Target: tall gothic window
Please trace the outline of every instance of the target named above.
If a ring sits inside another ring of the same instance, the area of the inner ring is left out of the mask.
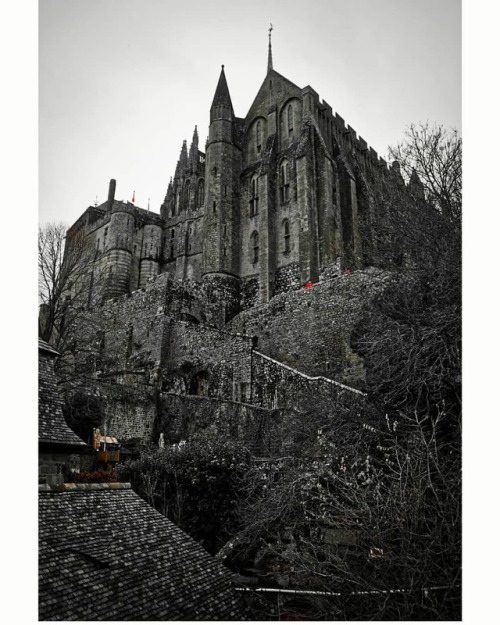
[[[253,217],[258,214],[259,205],[258,188],[258,180],[257,176],[254,176],[251,181],[250,188],[250,217]]]
[[[200,179],[198,183],[197,198],[197,206],[200,207],[204,205],[205,197],[204,179]]]
[[[287,110],[287,114],[288,128],[290,134],[293,130],[293,108],[292,104],[289,104]]]
[[[175,229],[172,229],[170,235],[170,258],[174,258],[174,247],[175,233]]]
[[[258,262],[259,258],[259,235],[257,231],[254,231],[251,236],[251,243],[252,263],[254,264]]]
[[[280,166],[280,201],[284,202],[288,201],[289,197],[289,165],[288,161],[284,160]]]
[[[261,150],[262,142],[262,128],[261,121],[257,121],[256,128],[256,143],[257,152],[258,154]]]
[[[283,232],[284,248],[284,253],[289,253],[290,251],[290,225],[288,219],[283,220],[282,228]]]

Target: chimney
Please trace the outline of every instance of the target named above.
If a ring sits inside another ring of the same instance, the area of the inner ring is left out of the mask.
[[[108,202],[108,206],[111,211],[113,204],[115,197],[116,184],[116,180],[115,179],[111,179],[109,185]]]

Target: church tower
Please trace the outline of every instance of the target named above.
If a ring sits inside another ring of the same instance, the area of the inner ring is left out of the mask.
[[[239,212],[239,179],[242,160],[240,147],[236,144],[237,124],[223,66],[210,111],[210,124],[206,152],[205,209],[203,234],[202,279],[223,291],[226,304],[226,321],[235,314],[239,306],[240,279],[239,274],[240,251],[239,230],[240,217]]]

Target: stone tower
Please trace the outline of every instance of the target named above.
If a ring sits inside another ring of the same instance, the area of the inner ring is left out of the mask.
[[[226,315],[228,320],[236,313],[239,306],[240,280],[239,276],[240,256],[240,218],[239,209],[241,158],[241,149],[237,142],[238,123],[235,117],[223,66],[210,110],[210,122],[206,153],[205,210],[203,232],[202,280],[210,283],[224,291],[227,303]]]

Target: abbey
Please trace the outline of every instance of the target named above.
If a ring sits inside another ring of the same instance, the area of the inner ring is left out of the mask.
[[[149,279],[163,272],[176,279],[216,283],[223,290],[226,301],[226,321],[239,312],[307,282],[317,283],[344,270],[384,265],[373,227],[380,219],[377,193],[384,189],[404,187],[397,162],[390,168],[344,120],[309,86],[302,89],[273,69],[271,42],[269,42],[267,74],[245,118],[235,116],[223,65],[210,110],[210,124],[204,153],[199,148],[199,135],[196,126],[189,149],[184,140],[175,173],[171,179],[159,214],[144,210],[131,203],[115,201],[115,180],[110,183],[108,201],[88,209],[72,228],[84,228],[96,249],[106,281],[104,298],[112,298],[144,287]],[[412,179],[410,186],[415,195],[423,194],[419,180]]]
[[[273,454],[291,442],[290,431],[303,428],[314,396],[316,414],[358,413],[363,404],[364,363],[353,347],[351,338],[367,301],[386,287],[393,268],[410,262],[395,234],[385,229],[387,212],[399,206],[397,198],[404,198],[406,207],[423,201],[423,186],[415,175],[405,184],[396,161],[390,168],[310,86],[299,87],[274,70],[269,42],[267,74],[245,118],[235,116],[223,66],[214,94],[205,151],[200,150],[196,126],[189,148],[184,140],[178,163],[158,214],[115,198],[116,181],[111,179],[107,202],[88,208],[67,233],[84,233],[95,258],[90,295],[80,309],[70,354],[63,363],[70,371],[66,400],[76,395],[93,396],[101,406],[101,416],[107,430],[122,440],[156,441],[161,433],[170,442],[212,433],[244,439],[250,447]]]

